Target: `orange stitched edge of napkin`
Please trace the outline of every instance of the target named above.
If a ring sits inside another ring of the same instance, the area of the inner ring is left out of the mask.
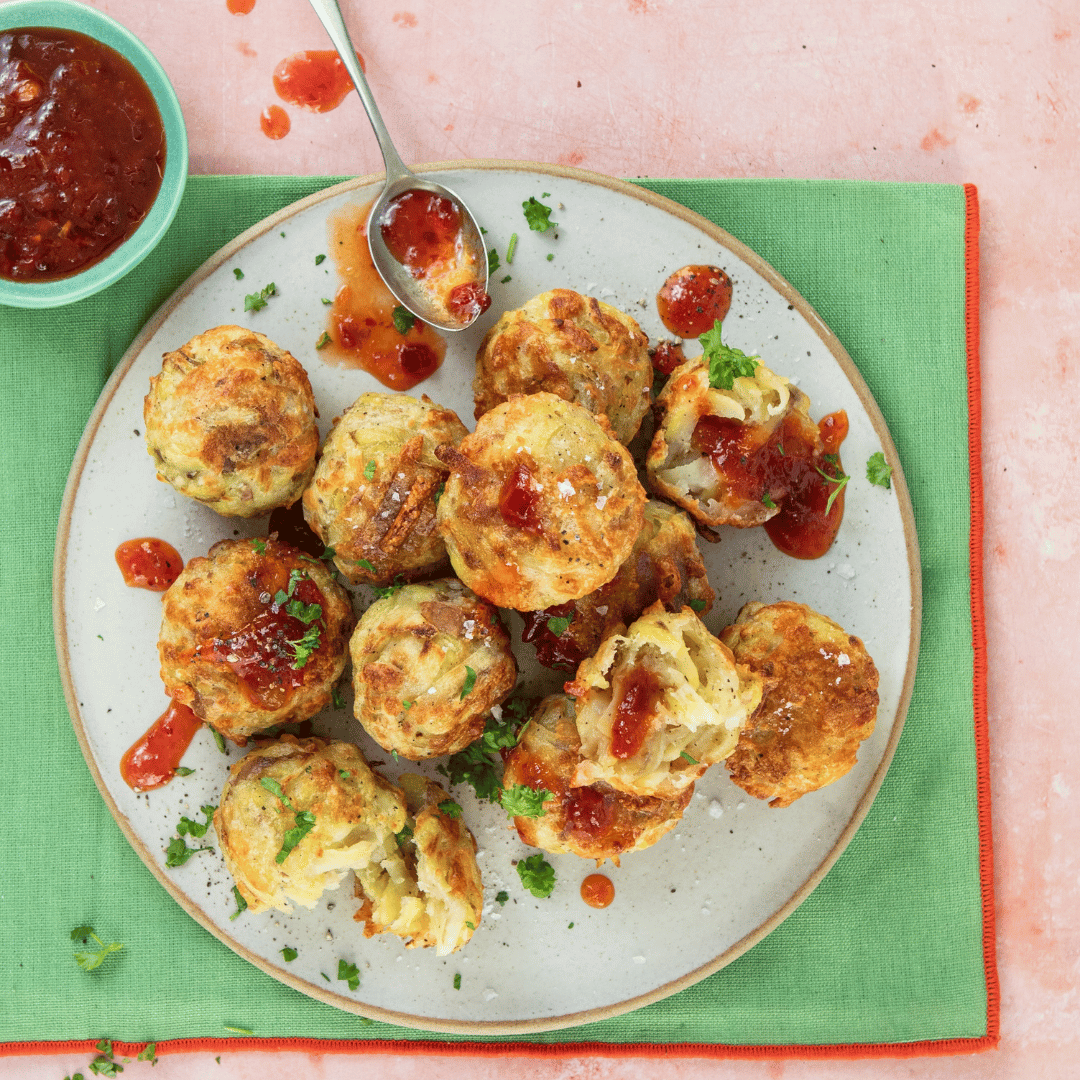
[[[965,273],[965,334],[968,394],[969,479],[971,504],[970,555],[974,725],[979,838],[979,867],[983,920],[983,955],[987,994],[987,1026],[985,1036],[895,1043],[748,1045],[691,1043],[670,1044],[566,1042],[561,1044],[387,1040],[326,1040],[307,1038],[200,1038],[165,1041],[155,1044],[157,1056],[191,1052],[282,1051],[328,1053],[553,1058],[576,1057],[636,1057],[739,1059],[846,1059],[936,1056],[977,1053],[998,1048],[1000,1036],[1000,988],[997,974],[987,706],[987,669],[983,582],[983,512],[979,306],[979,210],[976,186],[965,183],[964,267]],[[94,1040],[54,1042],[19,1042],[0,1044],[0,1055],[97,1053]],[[149,1043],[112,1043],[114,1056],[135,1058]]]

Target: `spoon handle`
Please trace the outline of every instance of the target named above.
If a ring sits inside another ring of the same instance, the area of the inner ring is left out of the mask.
[[[390,137],[361,67],[343,19],[337,0],[310,0],[311,5],[329,36],[347,71],[362,102],[377,139],[383,158],[388,183],[401,177],[411,175],[411,171],[405,166]]]

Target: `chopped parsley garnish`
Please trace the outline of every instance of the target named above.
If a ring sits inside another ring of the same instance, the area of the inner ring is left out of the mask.
[[[460,990],[461,986],[461,973],[455,973],[453,981],[453,986],[455,990]]]
[[[506,263],[508,266],[512,264],[515,251],[518,240],[518,235],[516,232],[511,235],[506,255]]]
[[[867,462],[866,477],[870,483],[887,489],[891,488],[891,481],[892,467],[886,463],[883,452],[879,451],[871,455]]]
[[[539,817],[545,814],[543,803],[553,798],[552,792],[545,789],[536,790],[526,785],[518,784],[502,790],[499,802],[510,817]]]
[[[334,559],[336,553],[334,547],[330,546],[324,546],[324,552],[318,557],[323,561],[330,561]]]
[[[281,801],[284,807],[295,813],[295,808],[277,780],[265,776],[260,779],[260,785],[265,789],[270,792]]]
[[[488,257],[488,270],[489,276],[495,274],[493,273],[500,268],[500,259],[497,251],[494,247],[489,250]]]
[[[688,605],[695,612],[700,613],[704,611],[706,607],[706,601],[702,599],[690,599]]]
[[[208,803],[200,808],[206,819],[205,823],[200,823],[182,815],[176,830],[179,836],[187,835],[196,838],[202,838],[206,833],[211,823],[211,819],[217,807]]]
[[[293,828],[288,830],[283,837],[281,847],[274,860],[279,864],[283,863],[287,857],[302,839],[309,833],[316,823],[315,815],[310,811],[298,811],[295,815],[295,823]]]
[[[245,277],[243,271],[239,268],[234,268],[233,270],[234,276],[236,280],[241,280]]]
[[[407,335],[414,325],[416,321],[416,315],[403,306],[399,305],[394,308],[392,314],[393,325],[399,334],[403,335]]]
[[[137,1061],[149,1061],[152,1065],[157,1063],[156,1048],[156,1042],[149,1042],[137,1056]]]
[[[292,947],[286,946],[279,951],[286,962],[290,962],[298,957],[298,951]]]
[[[218,749],[223,754],[227,753],[226,745],[224,737],[217,729],[208,723],[206,725],[211,732]]]
[[[114,1078],[124,1071],[123,1066],[116,1062],[105,1058],[99,1058],[90,1063],[90,1071],[96,1075],[112,1078]]]
[[[358,988],[360,980],[359,970],[355,964],[348,964],[343,960],[339,960],[338,971],[337,977],[339,981],[346,981],[350,990],[354,991]]]
[[[704,351],[704,360],[708,363],[710,388],[732,390],[735,377],[748,377],[753,375],[756,367],[761,361],[757,356],[749,356],[741,350],[724,345],[721,340],[722,330],[722,322],[717,318],[712,328],[701,335],[699,339]]]
[[[264,287],[260,292],[246,295],[244,307],[245,312],[252,311],[257,311],[267,306],[268,298],[276,294],[276,285],[272,282]]]
[[[232,890],[237,906],[236,910],[230,917],[230,921],[234,920],[248,908],[248,903],[240,891],[238,887],[234,885]]]
[[[317,266],[324,262],[326,258],[326,254],[319,254],[315,256],[315,265]]]
[[[512,275],[508,274],[500,279],[500,283],[509,283],[512,279]]]
[[[322,607],[317,603],[307,604],[300,600],[295,599],[288,602],[285,606],[286,613],[295,618],[307,626],[322,617]]]
[[[328,332],[324,330],[319,338],[316,342],[315,347],[318,351],[322,349],[333,341]]]
[[[536,854],[518,862],[517,871],[523,886],[536,897],[544,898],[550,895],[555,885],[555,874],[554,869],[541,854]]]
[[[231,1033],[249,1036],[254,1035],[254,1030],[230,1025],[223,1025],[224,1030]]]
[[[837,455],[833,454],[828,454],[823,456],[837,471],[837,475],[831,475],[817,466],[816,470],[829,482],[836,485],[833,489],[826,504],[826,516],[830,512],[837,497],[849,481],[850,477],[842,472],[839,467]]]
[[[540,203],[535,197],[531,197],[522,203],[524,215],[529,225],[530,230],[543,232],[558,224],[550,220],[551,207]]]
[[[574,611],[567,616],[551,616],[546,622],[547,629],[557,638],[560,638],[568,629],[573,619]]]
[[[74,956],[79,967],[87,972],[93,970],[101,965],[108,955],[124,948],[122,943],[116,942],[106,945],[97,935],[92,926],[81,926],[71,930],[71,940],[82,943],[85,948],[75,951]],[[90,938],[98,945],[96,949],[89,947]]]
[[[405,843],[411,840],[413,836],[413,827],[407,822],[396,834],[395,832],[395,839],[399,848],[403,847]]]
[[[768,492],[763,494],[761,501],[768,509],[775,509],[777,505],[770,496]]]
[[[445,480],[439,484],[432,496],[434,505],[437,509],[440,500],[445,490]]]
[[[338,770],[338,775],[343,779],[348,779],[352,776],[352,772],[349,770]]]
[[[376,464],[375,460],[370,460],[365,466],[363,473],[364,477],[368,480],[372,480],[374,478],[376,470]]]
[[[267,543],[265,539],[257,538],[252,538],[251,541],[252,546],[256,553],[263,556],[266,552]]]
[[[332,299],[323,297],[325,298],[321,298],[321,304],[328,306],[333,303]]]
[[[346,704],[344,696],[336,684],[331,690],[331,700],[332,706],[336,711],[344,708]]]
[[[196,771],[192,768],[183,766],[177,766],[174,770],[174,776],[185,776],[190,775]]]
[[[510,895],[504,890],[500,890],[495,897],[496,902],[503,906],[508,900]]]
[[[697,759],[693,758],[689,753],[685,751],[681,751],[679,756],[686,760],[689,764],[696,765],[699,763]]]
[[[502,762],[499,750],[517,745],[518,731],[528,707],[526,703],[516,698],[503,704],[503,720],[496,720],[493,716],[489,716],[483,733],[479,739],[463,750],[450,756],[445,766],[438,766],[438,771],[447,776],[451,784],[466,783],[472,786],[478,798],[494,802],[499,800],[500,784],[495,765]]]
[[[367,559],[362,559],[357,561],[356,564],[357,565],[370,573],[377,573],[376,567]]]
[[[297,640],[290,640],[289,644],[293,646],[294,652],[294,657],[292,665],[293,669],[299,670],[305,666],[320,646],[321,628],[316,624],[311,624],[307,629],[302,637]]]
[[[454,800],[448,799],[437,804],[439,811],[453,819],[457,819],[461,817],[462,809],[460,805]]]
[[[475,670],[466,664],[465,669],[466,675],[460,695],[458,700],[462,700],[474,689],[477,679],[477,674]]]
[[[548,253],[546,257],[547,261],[553,261],[554,257],[554,253]]]
[[[403,709],[407,711],[411,709],[415,705],[415,701],[409,701],[403,700],[401,703]]]
[[[402,579],[402,575],[398,574],[394,579],[393,583],[387,586],[372,586],[372,590],[377,599],[384,599],[392,596],[402,588],[405,584]]]
[[[113,1057],[113,1045],[111,1040],[107,1038],[102,1038],[95,1046],[99,1053],[107,1057]]]
[[[207,846],[196,848],[189,848],[183,838],[177,837],[171,840],[166,850],[166,866],[172,868],[183,866],[194,854],[213,849]]]

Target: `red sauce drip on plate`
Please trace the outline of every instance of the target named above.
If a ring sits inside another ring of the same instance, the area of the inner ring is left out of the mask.
[[[685,358],[681,344],[669,342],[660,342],[651,352],[651,360],[654,371],[663,375],[669,375],[679,366],[685,362]]]
[[[260,115],[260,127],[264,135],[273,140],[283,139],[291,129],[291,122],[285,110],[276,104],[265,107]]]
[[[445,355],[446,342],[429,326],[418,319],[404,335],[394,325],[393,312],[399,305],[374,268],[367,243],[366,224],[370,205],[345,207],[331,218],[329,225],[331,250],[342,283],[333,298],[327,329],[327,338],[318,354],[329,362],[359,368],[368,372],[390,389],[405,391],[418,384],[439,368]]]
[[[845,412],[839,411],[821,419],[819,426],[824,446],[822,456],[811,459],[813,467],[802,467],[791,475],[789,492],[780,505],[780,512],[764,524],[765,531],[779,550],[793,557],[804,559],[818,558],[827,552],[835,539],[843,518],[845,490],[841,485],[843,469],[839,456],[839,447],[848,430],[848,420]],[[835,479],[827,479],[822,472]]]
[[[171,586],[183,569],[184,563],[176,549],[166,542],[157,538],[146,537],[129,540],[120,544],[115,551],[115,559],[127,585],[162,593]]]
[[[255,6],[256,0],[226,0],[227,11],[235,15],[245,15],[250,13]]]
[[[576,609],[573,601],[536,611],[523,612],[524,628],[521,641],[535,646],[538,662],[547,667],[560,670],[575,671],[586,655],[568,629],[558,636],[548,626],[550,618],[565,618],[574,614]]]
[[[507,524],[539,536],[544,528],[539,516],[540,492],[527,463],[519,462],[515,469],[505,478],[500,492],[499,503],[500,514]]]
[[[308,578],[297,581],[288,597],[283,596],[288,586],[286,569],[269,555],[269,544],[268,555],[256,573],[256,584],[265,598],[265,606],[256,616],[225,639],[215,639],[199,646],[198,652],[208,651],[216,662],[226,664],[239,679],[245,693],[257,707],[271,709],[279,708],[306,677],[306,664],[297,665],[296,645],[314,625],[325,631],[324,615],[307,623],[289,611],[295,601],[303,605],[319,605],[325,614],[325,598],[315,582]]]
[[[325,112],[336,108],[353,88],[353,84],[337,52],[332,49],[296,53],[279,62],[273,73],[273,83],[278,96],[287,103],[315,112]],[[358,56],[361,68],[364,68],[363,60]]]
[[[120,763],[121,776],[130,787],[137,791],[148,790],[162,786],[171,780],[196,731],[202,726],[202,721],[185,705],[171,700],[169,707],[140,738],[124,754]]]
[[[614,899],[615,893],[614,884],[604,875],[596,873],[587,876],[582,882],[580,888],[580,894],[583,901],[591,907],[601,909],[610,905]]]
[[[707,265],[689,265],[681,268],[668,277],[657,295],[657,306],[661,319],[668,330],[682,338],[695,338],[711,329],[717,319],[723,321],[729,310],[732,297],[732,281],[721,268]]]
[[[637,754],[643,747],[662,689],[655,674],[643,667],[630,672],[621,685],[621,695],[613,724],[611,749],[614,757],[625,760]]]
[[[26,28],[0,34],[0,276],[16,281],[44,281],[68,276],[102,260],[137,230],[159,192],[166,156],[165,133],[152,93],[134,67],[114,50],[80,33],[65,29]]]

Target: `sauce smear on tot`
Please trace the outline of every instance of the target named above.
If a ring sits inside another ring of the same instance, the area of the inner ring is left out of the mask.
[[[637,754],[643,746],[650,728],[650,723],[663,690],[656,675],[648,669],[639,667],[632,670],[620,683],[619,690],[621,694],[612,730],[611,750],[614,757],[625,760]]]
[[[691,436],[691,445],[698,452],[711,457],[733,496],[750,501],[772,501],[780,510],[763,526],[775,546],[786,554],[803,559],[819,558],[830,548],[842,521],[845,479],[839,457],[839,447],[849,428],[846,413],[840,410],[822,419],[816,431],[795,415],[790,413],[767,439],[761,440],[758,428],[727,417],[703,416]]]
[[[268,540],[265,557],[256,571],[254,582],[264,606],[248,623],[224,639],[214,639],[197,646],[196,656],[209,654],[217,663],[226,664],[239,679],[244,693],[255,706],[266,709],[279,709],[304,680],[306,663],[320,645],[324,628],[325,597],[313,580],[290,569],[289,563],[274,556],[274,540]]]
[[[333,216],[329,224],[331,249],[342,283],[333,299],[325,339],[318,344],[320,355],[329,362],[364,369],[391,390],[405,391],[418,384],[438,369],[445,355],[446,343],[430,326],[411,316],[395,325],[394,312],[400,307],[374,267],[367,242],[366,225],[370,204],[363,206],[346,206]]]
[[[202,721],[185,705],[171,700],[169,707],[125,753],[121,759],[120,770],[123,779],[135,792],[161,787],[172,779],[195,733],[202,725]]]
[[[127,585],[162,593],[171,586],[183,569],[184,563],[176,549],[159,538],[147,537],[125,541],[117,547],[114,557]]]
[[[333,50],[302,51],[285,58],[277,64],[272,75],[275,92],[286,103],[315,112],[331,111],[339,105],[353,88],[353,84],[337,52]],[[364,67],[363,58],[357,55],[362,71]]]
[[[712,328],[716,319],[723,321],[729,311],[732,297],[732,281],[720,267],[696,264],[682,267],[667,278],[657,295],[657,308],[662,321],[670,332],[682,338],[696,338]]]
[[[527,463],[521,461],[505,479],[500,491],[499,508],[501,516],[507,524],[535,535],[542,535],[543,525],[539,512],[540,490]]]
[[[153,95],[134,67],[116,51],[74,30],[25,27],[0,34],[0,276],[17,281],[47,281],[74,274],[103,259],[136,231],[160,190],[166,155],[165,133]]]
[[[544,609],[521,613],[524,621],[522,641],[535,646],[538,661],[544,666],[559,670],[574,671],[587,656],[567,627],[561,634],[556,635],[550,624],[552,620],[572,619],[576,611],[575,603],[571,601]]]
[[[599,909],[605,908],[611,904],[614,899],[615,893],[614,884],[605,875],[594,873],[584,877],[580,887],[580,894],[583,901],[589,906]]]
[[[389,252],[425,289],[431,300],[443,307],[455,322],[467,323],[488,309],[492,298],[483,289],[478,279],[478,269],[471,259],[464,240],[462,215],[459,207],[450,199],[425,191],[409,190],[392,200],[383,213],[379,227]]]

